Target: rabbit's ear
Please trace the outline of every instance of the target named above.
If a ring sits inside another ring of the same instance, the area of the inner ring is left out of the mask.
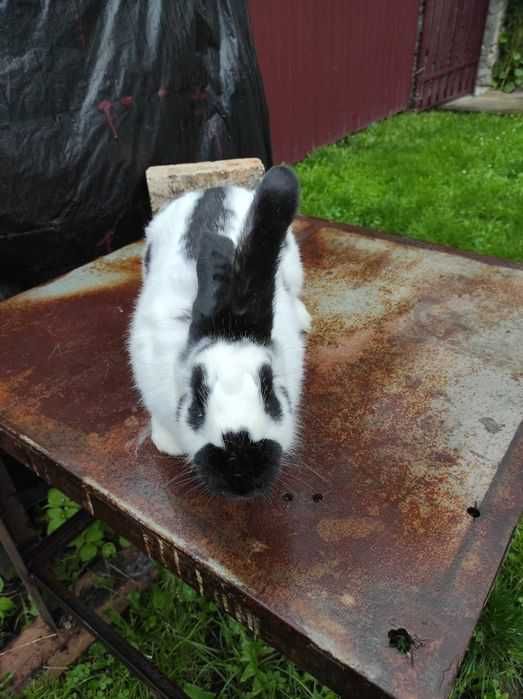
[[[249,338],[260,343],[270,343],[273,321],[273,304],[275,289],[275,280],[281,247],[297,209],[298,199],[298,182],[292,171],[282,166],[270,169],[259,184],[248,213],[243,232],[235,252],[233,242],[224,236],[211,232],[202,237],[197,262],[198,289],[192,312],[190,335],[192,342],[206,336],[233,339]]]
[[[230,293],[230,309],[238,324],[245,329],[245,334],[260,342],[270,342],[273,322],[273,305],[275,289],[275,279],[278,266],[280,251],[288,229],[296,213],[298,202],[298,182],[293,172],[286,167],[278,166],[269,170],[257,188],[234,259],[232,282]]]

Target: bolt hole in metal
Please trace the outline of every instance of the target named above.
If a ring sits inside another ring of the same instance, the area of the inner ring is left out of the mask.
[[[316,503],[320,503],[323,499],[323,495],[320,493],[316,493],[312,496],[312,500]],[[293,494],[288,492],[283,494],[283,500],[287,502],[291,502],[294,498]]]
[[[480,517],[480,511],[476,506],[472,506],[467,508],[467,512],[473,519]]]
[[[291,493],[284,493],[283,495],[283,499],[287,502],[292,502],[293,499],[294,501],[294,495]],[[323,495],[320,493],[315,493],[312,497],[313,502],[321,502],[323,499]]]
[[[405,628],[390,629],[388,633],[389,642],[389,646],[397,649],[400,653],[405,655],[409,653],[414,645],[414,639]]]

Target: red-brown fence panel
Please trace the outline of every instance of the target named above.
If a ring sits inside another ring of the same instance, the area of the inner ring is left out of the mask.
[[[475,83],[489,0],[425,0],[423,24],[419,49],[415,99],[415,106],[419,109],[425,109],[473,92]]]
[[[302,158],[313,148],[334,141],[375,121],[408,108],[411,93],[420,1],[360,0],[249,0],[251,24],[269,108],[275,162],[294,162]]]

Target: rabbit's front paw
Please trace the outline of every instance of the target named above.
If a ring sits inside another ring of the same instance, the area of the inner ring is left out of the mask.
[[[177,456],[183,454],[183,452],[178,446],[172,435],[157,421],[153,417],[151,420],[151,438],[158,451],[173,456]]]

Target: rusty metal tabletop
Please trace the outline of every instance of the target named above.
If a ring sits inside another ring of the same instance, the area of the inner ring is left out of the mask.
[[[125,347],[128,318],[139,286],[141,244],[134,244],[49,283],[0,304],[0,446],[113,526],[138,545],[341,694],[422,699],[447,696],[474,627],[523,506],[523,436],[520,422],[523,403],[523,268],[312,219],[301,219],[296,223],[307,274],[305,300],[313,318],[303,410],[303,447],[295,457],[296,479],[276,483],[271,501],[231,502],[185,491],[172,480],[181,469],[180,461],[158,454],[143,436],[148,420],[133,391]],[[416,642],[408,656],[389,645],[389,630],[404,628]],[[466,512],[476,506],[479,518]]]

